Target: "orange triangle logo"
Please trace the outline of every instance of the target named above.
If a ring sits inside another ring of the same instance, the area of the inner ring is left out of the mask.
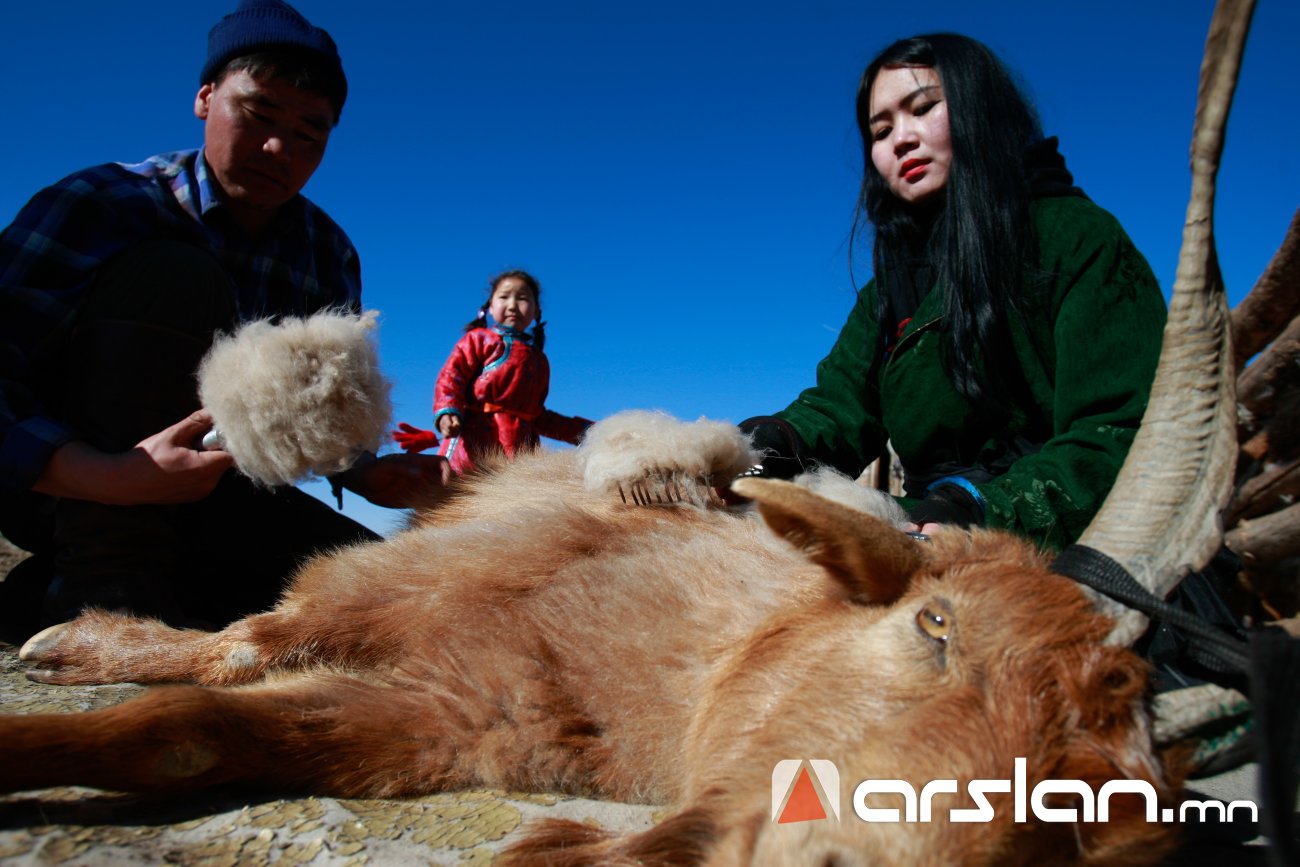
[[[778,824],[823,819],[827,818],[825,810],[809,775],[807,766],[803,766],[799,771],[786,804],[777,820]]]

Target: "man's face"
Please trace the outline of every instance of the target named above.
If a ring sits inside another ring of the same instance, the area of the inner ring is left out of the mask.
[[[275,78],[254,79],[246,70],[231,72],[219,85],[203,84],[195,99],[195,115],[205,121],[205,157],[234,217],[251,232],[262,228],[280,207],[297,195],[313,174],[324,154],[335,115],[327,98]]]

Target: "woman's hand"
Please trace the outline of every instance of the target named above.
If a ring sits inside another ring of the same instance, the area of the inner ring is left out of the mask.
[[[448,438],[460,436],[461,425],[460,418],[452,413],[447,413],[438,419],[438,428],[442,435]]]

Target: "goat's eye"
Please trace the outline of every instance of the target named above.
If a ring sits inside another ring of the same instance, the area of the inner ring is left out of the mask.
[[[946,642],[950,636],[951,626],[951,619],[949,614],[942,609],[932,605],[927,605],[918,614],[916,620],[919,629],[928,637],[940,642]]]

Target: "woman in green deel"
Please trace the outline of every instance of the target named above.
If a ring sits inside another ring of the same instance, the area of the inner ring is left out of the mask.
[[[951,33],[903,39],[886,48],[864,71],[857,97],[857,117],[865,154],[857,222],[874,228],[873,279],[864,287],[830,354],[818,365],[816,383],[777,414],[743,421],[767,454],[762,473],[786,477],[816,462],[856,475],[892,442],[905,471],[904,504],[923,533],[943,524],[1004,528],[1058,549],[1077,538],[1098,509],[1122,465],[1146,405],[1161,342],[1166,306],[1152,271],[1117,221],[1076,187],[1053,138],[1044,138],[1035,113],[994,53],[973,39]]]

